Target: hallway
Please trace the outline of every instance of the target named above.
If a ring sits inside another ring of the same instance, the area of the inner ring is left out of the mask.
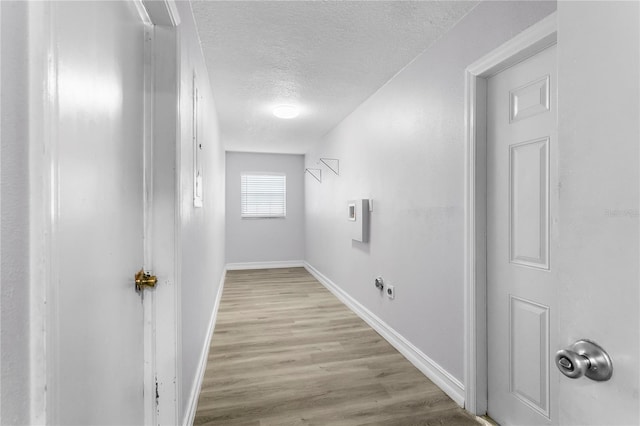
[[[369,1],[53,0],[0,2],[0,425],[123,425],[142,426],[333,424],[475,424],[474,416],[489,416],[502,425],[640,426],[640,130],[640,1]],[[603,348],[615,369],[607,374],[582,348]]]
[[[397,425],[472,425],[477,423],[365,323],[341,303],[303,268],[229,271],[222,297],[194,425],[262,425],[317,424],[363,425],[374,424]]]

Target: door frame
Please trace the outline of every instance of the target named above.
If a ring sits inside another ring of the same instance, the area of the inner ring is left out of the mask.
[[[179,285],[179,223],[176,219],[179,211],[179,188],[174,184],[180,172],[176,154],[179,150],[179,112],[178,105],[180,83],[178,29],[181,20],[174,0],[133,0],[145,27],[144,68],[144,176],[144,269],[158,275],[158,287],[143,291],[144,385],[144,419],[146,425],[169,424],[178,424],[181,389],[181,354],[179,350]],[[155,194],[165,194],[173,190],[173,206],[164,203]],[[170,183],[157,181],[159,174],[166,175],[166,170],[175,170]],[[162,96],[156,96],[160,86],[163,91]]]
[[[557,43],[557,18],[554,12],[467,67],[465,73],[465,241],[464,301],[465,305],[464,350],[465,409],[475,415],[485,415],[487,411],[488,389],[487,345],[487,319],[486,244],[487,172],[486,168],[487,90],[487,80],[492,76],[532,56]]]
[[[31,355],[31,418],[34,424],[55,423],[59,413],[55,387],[59,331],[56,326],[58,311],[56,284],[59,275],[57,250],[58,218],[58,184],[57,93],[57,54],[55,29],[52,23],[56,16],[50,3],[30,8],[29,19],[38,30],[33,32],[29,55],[34,65],[28,82],[33,89],[29,92],[31,127],[29,161],[32,165],[29,172],[30,228],[30,261]],[[179,317],[177,309],[179,298],[179,256],[173,254],[168,280],[171,286],[159,281],[160,290],[147,290],[143,302],[143,363],[144,421],[146,425],[167,424],[178,424],[180,381],[180,360],[178,348]],[[143,268],[152,269],[158,241],[157,229],[167,229],[152,223],[158,208],[154,201],[154,179],[158,166],[155,153],[157,136],[155,130],[160,120],[155,119],[160,102],[156,96],[156,79],[158,75],[173,79],[176,98],[168,106],[166,99],[162,104],[175,120],[175,129],[179,131],[179,112],[176,101],[179,91],[179,43],[169,57],[176,62],[168,69],[157,61],[157,47],[168,47],[155,42],[156,27],[161,26],[167,32],[174,32],[176,41],[180,19],[175,0],[132,0],[144,28],[144,125],[143,136],[144,245]],[[179,136],[176,130],[175,136],[167,135],[174,153],[179,150]],[[175,196],[171,217],[179,210],[177,187],[171,186]],[[168,384],[162,398],[156,398],[159,382]],[[169,227],[173,237],[178,234],[178,223],[173,220]],[[173,239],[172,253],[178,250],[179,240]],[[131,276],[132,297],[136,297]]]

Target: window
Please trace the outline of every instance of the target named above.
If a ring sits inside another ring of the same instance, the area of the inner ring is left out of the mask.
[[[241,174],[241,218],[284,218],[286,215],[286,176],[282,174]]]

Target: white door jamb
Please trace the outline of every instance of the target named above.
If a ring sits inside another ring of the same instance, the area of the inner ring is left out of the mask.
[[[166,168],[163,156],[156,155],[160,145],[170,143],[177,147],[177,137],[159,141],[158,137],[165,132],[157,126],[167,120],[174,119],[177,127],[177,111],[171,112],[163,98],[155,96],[158,84],[165,84],[169,81],[177,87],[176,73],[170,69],[178,55],[177,51],[168,55],[159,53],[157,49],[169,49],[177,47],[171,43],[165,43],[168,33],[174,32],[181,21],[174,0],[153,1],[149,0],[134,0],[142,21],[145,25],[144,80],[145,90],[144,111],[144,269],[157,274],[169,274],[158,285],[169,288],[146,290],[143,295],[144,351],[144,419],[146,425],[177,424],[181,377],[179,365],[178,338],[179,319],[175,308],[178,304],[177,267],[178,256],[172,256],[172,265],[168,264],[166,253],[158,253],[158,243],[164,237],[158,234],[160,220],[163,224],[160,229],[167,229],[164,214],[156,211],[157,205],[154,195],[154,178],[158,168]],[[177,202],[168,216],[172,217],[178,208]],[[158,26],[163,27],[162,36],[156,35]],[[177,233],[177,224],[173,222],[173,234]],[[169,251],[176,254],[177,247],[172,247]],[[157,312],[163,312],[163,317],[158,319]],[[173,243],[178,244],[179,239],[174,238]],[[180,192],[176,187],[174,197]],[[162,263],[163,271],[159,268]]]

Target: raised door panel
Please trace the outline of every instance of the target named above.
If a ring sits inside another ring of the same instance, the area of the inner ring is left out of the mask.
[[[550,76],[548,75],[533,81],[513,90],[509,92],[510,110],[510,121],[511,123],[534,116],[535,115],[544,113],[550,110]]]
[[[549,138],[546,137],[534,140],[510,145],[509,181],[510,185],[510,262],[518,264],[545,269],[549,269],[549,228],[548,224],[549,216]]]
[[[509,370],[510,380],[510,392],[528,406],[549,418],[549,307],[514,296],[510,296]]]

